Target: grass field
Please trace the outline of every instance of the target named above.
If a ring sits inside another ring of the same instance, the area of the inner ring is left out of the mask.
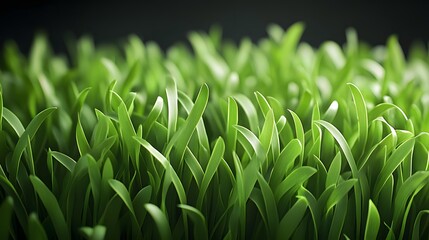
[[[0,105],[0,239],[126,239],[351,239],[423,239],[429,236],[429,57],[426,46],[414,45],[406,59],[396,37],[390,37],[384,46],[372,47],[361,42],[353,30],[346,31],[347,41],[344,47],[329,41],[316,48],[300,41],[304,26],[298,23],[285,30],[274,24],[267,28],[268,36],[256,43],[244,38],[239,44],[223,40],[220,28],[213,27],[208,33],[189,33],[189,44],[176,44],[164,52],[153,42],[144,42],[134,35],[115,45],[95,45],[89,37],[68,40],[68,56],[52,52],[45,34],[36,35],[29,55],[25,56],[13,42],[7,43],[1,52],[0,71],[1,88]]]

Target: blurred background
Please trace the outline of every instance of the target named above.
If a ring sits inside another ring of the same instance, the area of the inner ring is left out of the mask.
[[[55,51],[65,51],[64,38],[69,35],[77,37],[87,34],[92,35],[96,42],[118,42],[132,33],[138,34],[144,41],[154,40],[164,49],[179,41],[185,42],[188,32],[192,30],[207,31],[214,23],[223,27],[223,37],[237,42],[246,35],[255,41],[266,36],[266,26],[271,23],[276,23],[285,28],[300,20],[307,25],[302,39],[317,48],[325,40],[332,40],[342,44],[345,40],[345,30],[349,27],[354,27],[357,31],[360,39],[372,45],[384,44],[390,34],[396,34],[406,52],[414,41],[427,43],[429,39],[429,4],[409,2],[405,4],[390,3],[390,4],[361,1],[357,3],[335,2],[284,1],[280,2],[261,1],[257,2],[232,0],[228,1],[218,1],[211,3],[176,1],[172,3],[142,1],[138,2],[115,1],[67,0],[60,1],[48,0],[0,0],[0,45],[9,39],[15,40],[23,52],[28,52],[35,32],[42,30],[47,33]]]

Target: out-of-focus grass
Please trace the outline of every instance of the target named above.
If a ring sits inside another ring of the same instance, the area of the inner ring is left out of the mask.
[[[304,28],[299,22],[285,31],[275,24],[268,27],[268,37],[256,43],[244,38],[238,45],[222,40],[220,28],[214,28],[208,33],[193,32],[189,36],[191,49],[180,43],[163,52],[154,42],[143,42],[135,35],[119,46],[95,46],[89,37],[68,42],[70,58],[52,53],[45,35],[37,35],[29,56],[24,56],[13,42],[7,43],[2,52],[0,110],[0,238],[58,239],[179,238],[212,239],[260,238],[329,239],[423,238],[429,236],[429,133],[429,58],[426,50],[416,45],[406,59],[395,37],[389,38],[385,46],[373,48],[358,41],[356,33],[351,30],[347,32],[347,43],[343,46],[327,41],[317,49],[299,41]]]

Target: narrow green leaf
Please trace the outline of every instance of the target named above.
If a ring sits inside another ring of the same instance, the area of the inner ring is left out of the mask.
[[[135,137],[135,140],[141,145],[158,161],[159,161],[166,171],[166,174],[169,174],[175,187],[179,197],[180,201],[182,204],[186,204],[187,200],[186,194],[181,181],[180,179],[168,160],[157,150],[145,140],[137,137]]]
[[[30,176],[30,180],[35,190],[42,202],[51,220],[57,234],[58,239],[63,239],[67,240],[70,239],[70,236],[66,221],[59,205],[55,197],[45,184],[36,176]]]
[[[73,115],[79,113],[83,105],[88,94],[91,89],[91,87],[88,87],[81,91],[77,97],[77,98],[73,107],[72,111]]]
[[[49,153],[61,164],[71,173],[72,173],[74,168],[76,164],[76,161],[71,158],[65,154],[60,152],[50,150]]]
[[[185,158],[185,162],[189,168],[195,180],[199,188],[200,186],[204,176],[204,172],[200,164],[192,152],[187,147],[187,155]]]
[[[209,186],[211,180],[216,172],[224,154],[225,148],[225,144],[222,138],[220,137],[219,137],[216,142],[211,156],[208,163],[206,170],[201,183],[200,190],[198,196],[197,204],[198,208],[201,208],[205,194]]]
[[[256,155],[258,160],[261,161],[264,159],[265,153],[264,148],[263,148],[261,143],[257,137],[248,129],[244,127],[240,126],[235,126],[236,130],[237,128],[239,134],[238,137],[239,142],[241,143],[246,150],[250,157],[254,154]]]
[[[83,128],[81,124],[80,117],[78,117],[78,120],[76,130],[76,141],[79,152],[81,156],[86,155],[84,154],[89,153],[90,149],[90,147],[87,139],[84,132]]]
[[[209,91],[208,87],[205,83],[201,88],[196,100],[194,106],[188,116],[188,117],[183,125],[174,135],[171,140],[168,144],[165,151],[166,155],[168,155],[173,147],[175,147],[179,156],[183,156],[184,152],[189,141],[193,133],[205,110],[208,101],[209,95]]]
[[[258,181],[261,188],[263,198],[264,198],[265,207],[267,215],[268,224],[268,228],[270,232],[274,233],[277,229],[279,219],[276,202],[274,196],[274,195],[270,187],[264,178],[259,172],[258,175]]]
[[[325,187],[327,188],[331,185],[336,185],[340,176],[341,166],[341,155],[342,154],[338,153],[337,154],[332,161],[329,169],[327,175]]]
[[[187,213],[187,216],[190,216],[194,224],[194,235],[195,239],[201,239],[203,240],[208,239],[208,231],[205,218],[203,214],[197,209],[191,206],[183,204],[179,204],[178,207],[182,209],[183,211]]]
[[[369,200],[369,205],[367,218],[365,231],[365,235],[364,239],[370,240],[377,239],[380,223],[380,216],[376,207],[372,201],[373,200]]]
[[[256,109],[250,100],[250,99],[243,95],[235,95],[234,98],[244,111],[247,117],[247,119],[249,123],[250,130],[255,133],[258,133],[259,131],[258,117]]]
[[[311,167],[307,166],[303,166],[296,169],[289,174],[275,189],[274,194],[276,198],[277,202],[283,197],[285,193],[294,187],[302,184],[318,171],[317,170]]]
[[[293,166],[294,161],[299,155],[302,151],[302,146],[299,140],[297,139],[292,139],[286,146],[282,151],[279,156],[279,157],[275,163],[271,174],[270,180],[270,184],[272,187],[276,187],[281,181],[285,176],[286,173],[289,168],[289,166]]]
[[[341,234],[343,231],[344,223],[346,218],[347,212],[348,198],[346,197],[340,200],[336,205],[334,213],[332,218],[331,225],[329,230],[328,239],[340,239]]]
[[[331,124],[325,121],[321,120],[315,122],[321,125],[329,131],[336,140],[340,146],[346,158],[350,168],[354,177],[358,177],[358,169],[355,161],[350,148],[347,142],[344,137],[338,129]]]
[[[158,97],[152,109],[149,113],[146,119],[143,124],[143,132],[144,130],[143,136],[146,137],[147,137],[154,123],[158,118],[161,115],[163,107],[163,99],[160,97]]]
[[[110,186],[123,201],[124,203],[127,207],[130,212],[135,216],[135,214],[133,206],[130,195],[127,189],[123,183],[119,181],[114,179],[111,179],[108,181]]]
[[[13,228],[11,228],[11,223],[13,211],[14,202],[12,197],[6,197],[0,206],[0,225],[2,226],[0,229],[0,239],[8,239],[9,235],[9,231]]]
[[[293,234],[304,216],[307,208],[307,206],[306,202],[302,199],[298,199],[298,200],[289,210],[282,219],[279,224],[278,230],[276,235],[277,235],[276,239],[290,239]]]
[[[28,215],[25,207],[20,196],[13,185],[12,184],[5,176],[0,176],[0,184],[1,186],[7,194],[13,198],[15,212],[18,219],[21,225],[24,229],[24,233],[26,231],[27,223],[27,217]]]
[[[412,240],[416,240],[421,239],[420,233],[421,233],[420,229],[421,219],[422,218],[424,214],[429,214],[429,210],[421,210],[418,214],[415,220],[413,227],[412,236]]]
[[[140,190],[136,195],[133,200],[133,206],[135,210],[136,213],[136,217],[140,226],[142,226],[144,220],[146,215],[146,211],[144,207],[143,208],[144,204],[149,203],[150,200],[152,196],[152,192],[153,186],[149,185]]]
[[[350,83],[348,85],[352,93],[353,98],[356,111],[358,120],[358,127],[359,137],[358,152],[363,153],[365,149],[366,142],[368,137],[368,115],[364,97],[360,91],[354,84]]]
[[[21,122],[15,114],[11,111],[5,107],[3,107],[3,117],[14,130],[19,137],[21,137],[25,130]]]
[[[266,99],[261,93],[257,92],[253,93],[255,94],[257,101],[262,112],[264,116],[266,116],[271,108],[271,107]]]
[[[229,150],[231,151],[235,151],[237,139],[237,130],[233,127],[238,124],[238,107],[236,102],[233,98],[229,97],[228,100],[228,112],[227,116],[226,133],[226,142]]]
[[[290,110],[288,111],[291,113],[295,127],[295,131],[297,139],[300,141],[302,146],[303,146],[305,146],[305,140],[304,129],[301,121],[297,114]],[[302,151],[300,157],[301,164],[302,164],[304,156],[304,147],[302,149]]]
[[[168,140],[170,140],[175,132],[176,132],[177,121],[178,117],[178,97],[176,81],[172,78],[168,76],[167,81],[166,91],[168,106]]]
[[[31,240],[47,240],[48,238],[43,226],[39,220],[36,214],[37,213],[31,213],[28,219],[28,231],[30,234],[28,235],[28,239]]]
[[[394,201],[394,215],[393,220],[394,224],[399,223],[400,219],[403,215],[408,201],[412,195],[420,191],[428,182],[429,176],[429,172],[425,171],[419,171],[410,177],[401,185],[396,194]]]
[[[157,206],[149,203],[148,203],[144,205],[145,209],[147,210],[154,220],[159,232],[160,239],[165,240],[170,240],[171,238],[171,232],[169,223],[166,216],[164,214]]]
[[[58,108],[52,107],[54,108],[49,108],[42,111],[34,117],[27,127],[24,132],[19,139],[17,144],[13,152],[12,158],[10,164],[10,172],[12,176],[14,180],[18,174],[19,167],[21,159],[21,157],[24,151],[28,144],[28,139],[32,140],[34,137],[37,131],[46,118],[56,110]]]
[[[341,183],[335,188],[334,189],[332,193],[329,197],[327,201],[326,206],[327,211],[328,211],[334,207],[337,203],[341,201],[342,198],[346,197],[346,196],[348,193],[354,186],[358,181],[357,179],[350,179]]]
[[[312,193],[304,187],[302,185],[298,193],[297,198],[305,201],[311,213],[313,221],[314,227],[314,234],[316,239],[318,239],[318,235],[321,217],[321,212],[316,199]]]
[[[374,196],[377,197],[389,177],[395,170],[405,159],[407,155],[411,152],[414,146],[415,140],[416,139],[410,139],[400,145],[392,154],[389,158],[379,174],[375,183],[374,190]]]

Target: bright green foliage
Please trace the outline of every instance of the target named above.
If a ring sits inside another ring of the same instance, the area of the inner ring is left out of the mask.
[[[429,55],[419,47],[412,50],[406,59],[396,37],[389,38],[385,46],[374,48],[359,42],[353,29],[347,32],[347,44],[341,46],[333,42],[326,42],[316,49],[300,41],[305,26],[299,22],[286,31],[275,24],[268,27],[268,37],[255,43],[246,38],[238,45],[222,40],[220,28],[214,28],[207,34],[194,32],[189,35],[190,45],[178,44],[163,52],[154,42],[144,42],[134,35],[118,46],[96,46],[89,37],[68,41],[69,51],[67,57],[53,53],[44,35],[37,35],[28,57],[24,56],[13,42],[8,42],[1,53],[0,74],[0,238],[21,239],[245,239],[427,239],[429,231]]]

